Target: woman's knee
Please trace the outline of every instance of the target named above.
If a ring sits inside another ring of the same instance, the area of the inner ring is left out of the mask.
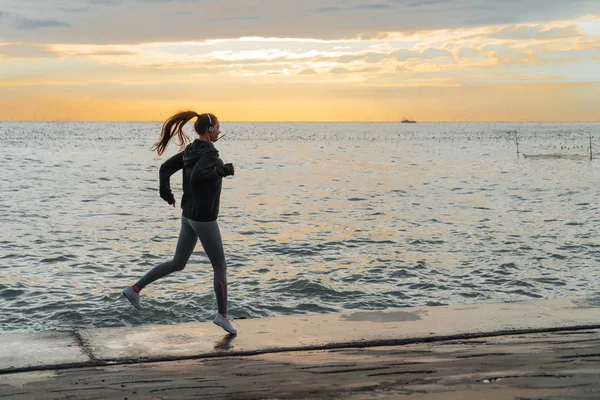
[[[215,277],[217,277],[220,279],[224,279],[226,275],[227,269],[227,265],[225,264],[216,264],[218,265],[213,264],[213,269]]]
[[[172,259],[171,264],[172,271],[180,271],[184,270],[187,263],[179,260],[173,260]]]

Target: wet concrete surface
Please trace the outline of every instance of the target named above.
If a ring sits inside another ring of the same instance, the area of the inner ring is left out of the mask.
[[[33,333],[29,334],[9,333],[0,334],[0,373],[31,370],[66,368],[78,363],[82,366],[171,360],[232,355],[248,355],[273,352],[356,347],[368,347],[520,333],[548,330],[600,327],[600,302],[596,299],[562,299],[496,304],[482,304],[410,308],[379,311],[359,311],[328,314],[285,316],[234,321],[239,334],[225,339],[222,330],[211,322],[170,325],[92,329],[70,332]]]
[[[80,338],[73,332],[42,332],[38,333],[6,333],[0,334],[0,371],[13,369],[25,366],[48,365],[75,365],[89,361],[89,356],[85,352],[81,345]]]
[[[276,399],[322,398],[327,399],[395,399],[407,398],[424,399],[597,399],[600,391],[600,329],[552,332],[410,344],[398,346],[281,352],[248,356],[229,356],[191,360],[77,368],[53,371],[37,371],[0,375],[0,396],[4,399],[62,399],[66,398],[89,399]]]

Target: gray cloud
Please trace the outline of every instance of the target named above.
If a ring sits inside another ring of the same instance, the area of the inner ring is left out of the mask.
[[[359,4],[354,6],[342,7],[322,7],[315,10],[318,12],[336,12],[353,10],[357,9],[370,10],[377,10],[390,9],[394,7],[389,4]]]
[[[458,56],[458,57],[463,58],[473,58],[478,56],[479,54],[480,53],[476,50],[471,48],[463,48],[459,51]]]
[[[429,48],[424,51],[423,53],[423,57],[432,59],[434,58],[447,57],[453,55],[448,51],[435,48]]]
[[[49,20],[37,20],[25,18],[15,20],[15,25],[17,29],[24,30],[34,30],[44,28],[60,28],[65,27],[70,28],[71,26],[70,24],[62,22],[55,20],[47,19]]]
[[[211,22],[215,23],[224,22],[246,21],[259,21],[261,17],[255,16],[241,16],[239,17],[225,17],[213,18],[207,17],[209,18],[203,18],[202,21],[207,22]]]
[[[363,9],[380,10],[393,8],[391,5],[387,4],[371,4],[373,5],[366,4],[362,4],[364,5],[359,5],[354,8],[359,9]]]
[[[97,5],[95,4],[102,5],[116,5],[121,3],[121,1],[119,0],[89,0],[87,1],[91,4]]]
[[[366,56],[366,62],[371,63],[377,63],[382,60],[389,57],[389,56],[385,54],[375,53],[371,53]]]
[[[85,56],[132,56],[137,55],[137,53],[132,51],[122,50],[97,50],[99,51],[87,52],[81,52],[77,53],[78,55]]]
[[[420,58],[421,56],[419,53],[414,51],[402,49],[393,53],[392,56],[399,60],[400,61],[407,61],[408,59],[415,58]]]
[[[135,0],[136,2],[141,3],[151,3],[149,4],[156,3],[194,3],[194,2],[198,3],[198,0]]]
[[[3,40],[24,42],[65,43],[128,43],[137,42],[195,40],[249,36],[336,39],[362,37],[377,37],[377,32],[414,32],[420,30],[449,29],[487,24],[498,25],[574,18],[589,14],[600,14],[600,0],[505,0],[501,4],[496,0],[379,0],[371,4],[365,0],[312,0],[289,2],[277,0],[264,0],[260,2],[249,2],[245,0],[230,0],[226,2],[217,2],[181,0],[140,0],[128,2],[121,0],[87,0],[84,4],[90,7],[84,23],[77,11],[83,12],[84,7],[65,7],[66,0],[29,0],[25,2],[12,1],[3,6],[4,14],[20,14],[23,18],[20,23],[3,24],[2,31]],[[40,28],[54,28],[72,26],[77,29],[48,29],[42,37],[35,31]],[[5,15],[0,17],[3,23],[7,19]]]
[[[418,1],[411,3],[410,3],[405,6],[412,7],[423,7],[441,4],[448,3],[452,0],[425,0],[423,1]]]
[[[69,23],[60,21],[56,19],[37,19],[27,18],[17,14],[0,11],[0,21],[6,21],[13,26],[15,30],[19,31],[26,30],[35,30],[45,28],[70,28],[71,26]],[[8,28],[7,31],[11,28]]]
[[[346,55],[337,58],[337,62],[342,63],[350,63],[357,60],[362,59],[364,59],[364,56],[360,55]]]
[[[84,7],[76,8],[66,7],[59,7],[58,10],[62,12],[69,13],[84,13],[90,10],[88,9],[90,8]]]
[[[317,9],[318,12],[333,12],[346,10],[344,8],[340,7],[325,7]]]

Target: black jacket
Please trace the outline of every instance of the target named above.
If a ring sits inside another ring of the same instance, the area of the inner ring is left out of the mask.
[[[192,220],[204,222],[216,220],[218,216],[222,183],[222,178],[234,174],[233,164],[224,164],[220,158],[218,152],[212,143],[196,139],[181,152],[173,156],[162,164],[159,171],[160,197],[170,204],[175,204],[175,199],[170,187],[170,176],[179,170],[183,168],[183,196],[181,202],[181,207],[183,211],[183,216]]]

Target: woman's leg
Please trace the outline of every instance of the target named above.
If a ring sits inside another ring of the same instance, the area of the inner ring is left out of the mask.
[[[218,309],[218,313],[227,319],[227,284],[226,273],[227,269],[221,235],[217,221],[205,222],[189,221],[199,239],[212,265],[214,273],[213,284],[217,302]]]
[[[144,287],[153,282],[176,271],[180,271],[184,269],[197,243],[198,238],[193,228],[191,227],[189,219],[182,217],[182,221],[180,233],[174,257],[170,261],[162,263],[156,266],[140,279],[134,286],[134,290],[141,291]]]

